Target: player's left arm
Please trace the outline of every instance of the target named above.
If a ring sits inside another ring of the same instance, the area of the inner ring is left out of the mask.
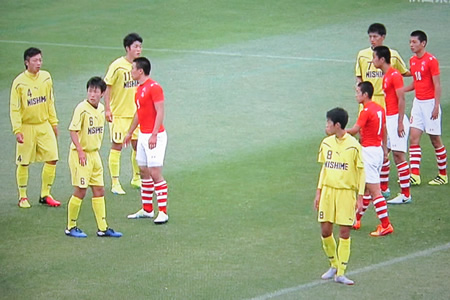
[[[396,93],[398,100],[398,135],[399,137],[403,137],[405,134],[403,122],[404,117],[405,113],[405,102],[404,91],[403,86],[401,87],[396,89]]]
[[[155,122],[151,137],[150,136],[149,143],[149,148],[152,149],[156,147],[157,141],[157,135],[161,126],[162,126],[164,117],[164,101],[160,101],[154,103],[156,113]]]
[[[353,136],[357,134],[357,132],[358,134],[361,128],[356,122],[355,125],[351,128],[346,130],[347,132],[348,133],[352,135]]]
[[[433,120],[437,119],[439,114],[440,100],[441,96],[441,92],[440,75],[436,75],[431,77],[434,85],[435,91],[435,105],[432,112],[431,119]]]
[[[57,128],[58,122],[58,118],[57,120],[55,105],[54,100],[54,96],[52,80],[50,80],[52,79],[48,80],[49,88],[49,97],[48,108],[49,118],[49,122],[52,126],[55,136],[58,136],[58,126]]]

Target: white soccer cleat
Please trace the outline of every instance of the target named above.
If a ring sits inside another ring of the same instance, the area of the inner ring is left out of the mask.
[[[398,196],[386,202],[389,204],[407,204],[412,202],[412,198],[410,194],[409,198],[402,194],[398,194]]]
[[[335,276],[334,280],[335,282],[347,285],[354,285],[354,281],[349,279],[345,276],[343,275],[339,275],[341,276]]]
[[[140,210],[133,214],[128,215],[127,218],[130,219],[150,218],[153,218],[154,216],[154,211],[150,212],[146,212],[144,209],[140,209]]]
[[[321,278],[325,280],[332,279],[335,275],[337,273],[337,269],[336,268],[330,267],[326,272],[322,274]]]
[[[167,214],[162,211],[159,211],[158,215],[157,216],[154,220],[154,223],[157,224],[162,224],[167,223],[169,218]]]

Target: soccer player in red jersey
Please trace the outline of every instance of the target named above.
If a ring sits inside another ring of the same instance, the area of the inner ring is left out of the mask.
[[[415,90],[415,97],[411,113],[410,148],[409,147],[411,170],[411,184],[417,185],[421,184],[420,171],[421,154],[420,141],[423,131],[428,134],[435,151],[439,172],[435,179],[429,181],[429,185],[442,185],[448,183],[447,168],[447,159],[446,150],[441,138],[441,110],[440,105],[441,91],[439,62],[434,56],[426,51],[427,37],[423,31],[418,30],[411,33],[410,40],[410,48],[415,55],[410,58],[410,67],[413,77],[413,81],[409,86],[405,87],[405,92]]]
[[[393,232],[393,228],[389,219],[386,201],[381,192],[380,185],[380,173],[384,158],[388,155],[386,144],[387,140],[386,131],[386,120],[384,108],[371,100],[374,92],[374,88],[370,81],[359,82],[356,88],[356,96],[357,102],[364,106],[355,125],[346,131],[353,135],[360,134],[365,173],[365,193],[363,199],[363,206],[356,216],[356,221],[352,228],[358,230],[361,224],[361,219],[370,203],[373,198],[373,203],[378,217],[381,223],[374,232],[371,232],[371,236],[383,236]]]
[[[135,58],[132,66],[131,75],[133,79],[138,81],[139,85],[136,92],[135,99],[137,110],[132,123],[127,134],[124,139],[124,144],[129,144],[131,140],[133,132],[139,124],[140,130],[138,138],[136,158],[140,169],[141,179],[141,193],[142,209],[135,213],[127,216],[129,219],[148,218],[154,218],[153,203],[153,193],[156,193],[159,211],[157,216],[154,220],[154,224],[162,224],[168,221],[167,207],[168,191],[168,187],[166,182],[162,175],[162,170],[167,143],[167,135],[163,124],[164,114],[164,96],[162,87],[150,77],[151,63],[146,57]]]
[[[409,123],[405,113],[405,102],[402,75],[395,69],[390,66],[390,53],[389,48],[382,46],[374,47],[373,63],[376,67],[381,69],[384,73],[383,80],[383,90],[385,94],[386,108],[386,124],[388,139],[387,144],[387,148],[393,152],[394,161],[397,167],[401,190],[401,193],[396,197],[388,201],[389,204],[402,204],[411,202],[410,187],[410,173],[409,166],[406,160],[406,156],[409,130]],[[386,187],[381,186],[384,191]],[[388,181],[382,184],[387,185]]]

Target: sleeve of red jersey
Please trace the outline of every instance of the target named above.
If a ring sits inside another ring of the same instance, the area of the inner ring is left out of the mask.
[[[434,76],[440,75],[439,63],[437,59],[435,57],[431,57],[429,64],[430,68],[431,75]]]
[[[368,118],[368,114],[366,108],[365,108],[361,111],[356,123],[360,128],[362,128],[364,127],[366,123]]]
[[[154,103],[164,101],[164,95],[162,87],[158,84],[154,84],[152,87],[152,92],[151,90],[153,101]]]
[[[395,90],[399,89],[403,87],[403,76],[397,71],[395,75],[397,76],[392,76],[393,85]]]

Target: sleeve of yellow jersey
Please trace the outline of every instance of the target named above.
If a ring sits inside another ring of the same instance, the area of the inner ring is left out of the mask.
[[[355,70],[355,75],[356,77],[360,77],[362,76],[361,74],[360,57],[360,52],[358,52],[356,61]]]
[[[81,129],[82,122],[81,121],[81,104],[80,104],[75,108],[71,122],[69,126],[69,131],[80,131]]]
[[[398,70],[401,74],[404,74],[409,71],[405,63],[400,55],[397,51],[391,51],[393,52],[392,54],[391,63],[392,63],[394,68]]]
[[[56,111],[55,107],[54,98],[53,88],[52,79],[50,78],[47,82],[49,90],[49,99],[50,97],[48,104],[49,122],[52,126],[56,126],[58,124],[58,120],[56,115]]]
[[[116,69],[116,66],[114,61],[109,67],[106,74],[104,78],[105,83],[110,86],[114,84],[115,83],[115,79],[114,77]]]
[[[21,132],[22,120],[20,111],[21,107],[21,103],[19,93],[17,90],[17,84],[14,80],[11,90],[10,99],[10,117],[12,126],[12,130],[14,134]]]

